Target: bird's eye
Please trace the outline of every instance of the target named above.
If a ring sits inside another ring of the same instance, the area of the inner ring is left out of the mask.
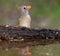
[[[25,6],[24,9],[26,9]]]

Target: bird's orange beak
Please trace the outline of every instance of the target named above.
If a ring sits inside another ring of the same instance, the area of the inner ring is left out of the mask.
[[[30,4],[29,6],[26,6],[28,11],[29,9],[30,11],[31,7]]]

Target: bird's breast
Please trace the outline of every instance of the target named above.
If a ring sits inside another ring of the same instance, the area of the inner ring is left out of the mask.
[[[19,19],[19,26],[24,27],[30,28],[31,24],[31,20],[30,16],[26,16]]]

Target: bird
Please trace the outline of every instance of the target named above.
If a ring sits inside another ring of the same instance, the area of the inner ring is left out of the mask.
[[[19,26],[24,28],[25,27],[29,29],[31,29],[31,17],[29,13],[30,8],[31,10],[31,5],[25,6],[27,5],[23,5],[19,6],[21,5],[16,5],[20,11],[21,11],[20,16],[18,20],[19,24]],[[23,56],[24,54],[30,56],[31,55],[30,48],[29,46],[25,46],[27,47],[22,47],[22,52]]]
[[[18,20],[19,20],[19,26],[22,27],[31,28],[31,15],[30,17],[29,11],[31,8],[31,6],[30,5],[26,6],[27,5],[23,5],[19,6],[21,5],[16,5],[21,12],[20,15],[21,15]]]

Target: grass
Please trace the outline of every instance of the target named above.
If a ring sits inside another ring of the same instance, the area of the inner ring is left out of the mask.
[[[60,44],[50,44],[52,45],[41,46],[43,45],[31,47],[31,49],[32,55],[30,56],[60,56]],[[18,56],[18,50],[13,50],[15,49],[7,51],[3,50],[0,50],[0,56]]]
[[[41,46],[36,46],[34,49],[33,47],[33,52],[32,56],[60,56],[60,45],[56,44],[52,44],[54,45]]]
[[[0,56],[17,56],[17,50],[11,50],[7,51],[3,50],[0,50]]]

